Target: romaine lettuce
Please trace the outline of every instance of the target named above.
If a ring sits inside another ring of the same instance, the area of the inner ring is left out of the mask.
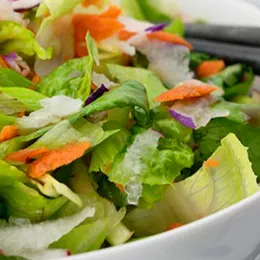
[[[161,94],[167,90],[163,85],[161,82],[154,73],[145,69],[140,68],[136,68],[121,66],[120,65],[108,64],[107,66],[108,70],[112,77],[114,79],[118,80],[120,84],[124,83],[129,80],[134,80],[138,81],[144,85],[146,89],[151,109],[152,108],[157,105],[155,101],[154,102],[155,97],[156,97]]]
[[[43,49],[40,45],[35,39],[33,32],[14,22],[8,21],[0,21],[0,53],[4,54],[8,54],[12,52],[17,52],[18,54],[22,54],[30,56],[37,55],[41,59],[50,59],[52,53],[51,49],[46,49],[48,50]]]
[[[172,186],[169,186],[162,201],[158,202],[152,209],[147,210],[136,208],[127,215],[126,220],[127,226],[135,231],[135,236],[143,236],[150,235],[165,231],[170,224],[178,222],[187,223],[201,218],[216,212],[232,205],[260,190],[256,181],[256,177],[251,168],[251,163],[248,158],[247,149],[239,141],[234,134],[229,134],[221,141],[221,145],[204,164],[197,173],[183,181],[176,183]]]

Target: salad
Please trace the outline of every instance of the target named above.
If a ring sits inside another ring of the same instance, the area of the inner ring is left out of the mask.
[[[177,228],[226,208],[259,191],[258,181],[260,174],[260,93],[252,87],[254,76],[252,69],[245,64],[228,64],[205,53],[195,52],[191,44],[184,39],[184,26],[181,18],[175,14],[172,18],[164,5],[158,10],[156,1],[121,0],[120,6],[108,0],[20,0],[16,1],[2,0],[0,11],[0,251],[1,259],[52,259],[91,251],[126,243]]]

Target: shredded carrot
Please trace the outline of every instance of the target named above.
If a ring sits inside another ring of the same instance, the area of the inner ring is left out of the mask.
[[[168,91],[163,93],[154,99],[156,100],[154,101],[161,102],[175,101],[178,100],[187,99],[205,96],[216,90],[216,87],[213,86],[208,84],[205,84],[201,82],[201,84],[194,84],[193,81],[188,81],[183,83],[182,83],[177,86],[174,88]]]
[[[47,148],[43,147],[36,149],[26,149],[14,152],[9,154],[5,159],[9,161],[25,163],[29,163],[30,159],[34,158],[43,154],[47,152],[48,150]]]
[[[76,57],[83,57],[88,55],[88,51],[86,45],[86,43],[84,42],[76,42],[75,45],[75,49]]]
[[[36,87],[35,86],[31,86],[29,87],[27,88],[31,90],[36,90]]]
[[[76,56],[79,57],[86,56],[88,53],[85,42],[85,37],[88,31],[95,41],[99,42],[108,38],[121,31],[124,27],[124,25],[120,23],[117,19],[118,15],[121,13],[121,9],[116,6],[111,6],[108,10],[103,13],[99,15],[79,14],[75,14],[73,17],[72,22],[74,29],[75,48],[76,52]]]
[[[178,222],[175,223],[171,224],[170,224],[166,230],[167,231],[169,231],[180,227],[184,225],[183,224]]]
[[[32,79],[32,82],[36,84],[38,84],[40,81],[40,77],[36,74],[35,74]]]
[[[1,131],[0,134],[0,143],[4,141],[8,140],[15,137],[19,135],[17,126],[13,125],[9,125],[11,126],[4,126]]]
[[[208,60],[210,61],[205,61],[200,64],[197,69],[197,75],[201,78],[208,77],[216,74],[225,68],[225,64],[223,60]]]
[[[124,190],[124,186],[120,184],[116,183],[115,182],[115,186],[120,190],[118,191],[123,192]]]
[[[46,173],[50,171],[52,171],[64,165],[68,165],[69,164],[75,160],[83,156],[86,150],[90,147],[90,143],[88,142],[80,142],[82,143],[77,143],[69,144],[59,149],[54,150],[44,153],[40,158],[36,160],[31,164],[29,165],[28,170],[28,175],[32,178],[38,178],[42,176]]]
[[[25,111],[21,111],[23,112],[19,112],[17,115],[17,117],[21,118],[22,117],[25,115]]]
[[[88,7],[92,5],[99,6],[103,3],[102,2],[101,0],[85,0],[82,2],[82,6],[84,7]]]
[[[97,87],[92,81],[91,86],[91,90],[96,90],[97,88]]]
[[[9,67],[5,60],[0,56],[0,67],[5,68],[9,68]]]
[[[147,37],[151,39],[154,39],[170,43],[181,45],[183,45],[190,49],[194,48],[192,46],[192,45],[181,37],[177,35],[172,34],[167,32],[159,31],[155,32],[154,32],[147,34]]]
[[[100,17],[107,18],[117,19],[120,15],[122,12],[122,11],[119,7],[115,5],[111,5],[107,10],[100,15]]]
[[[203,163],[203,166],[209,168],[218,167],[219,166],[219,162],[217,160],[211,159],[209,159]]]
[[[75,14],[72,21],[74,27],[75,39],[77,41],[85,41],[85,37],[87,32],[89,32],[92,37],[97,41],[101,41],[110,37],[122,30],[125,26],[115,19],[103,17],[98,15],[79,14]]]
[[[119,36],[119,40],[124,41],[126,41],[132,37],[136,35],[136,32],[132,32],[125,30],[121,30],[119,33],[118,38]]]

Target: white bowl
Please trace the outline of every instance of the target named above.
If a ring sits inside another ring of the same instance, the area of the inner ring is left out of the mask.
[[[120,246],[100,250],[88,253],[60,259],[61,260],[147,260],[231,260],[249,260],[260,259],[257,257],[260,252],[260,192],[226,209],[207,217],[174,230],[162,233],[155,236]],[[179,6],[183,11],[183,13],[191,16],[203,18],[213,23],[251,25],[255,25],[260,26],[260,12],[254,5],[248,4],[240,0],[177,0]]]
[[[160,260],[250,260],[254,260],[260,252],[260,227],[259,223],[260,209],[260,191],[258,193],[226,209],[207,217],[174,230],[162,233],[145,239],[119,246],[70,257],[69,260]],[[69,258],[62,258],[64,260]]]

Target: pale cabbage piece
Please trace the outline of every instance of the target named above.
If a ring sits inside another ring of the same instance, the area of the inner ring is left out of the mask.
[[[125,191],[128,196],[127,199],[129,204],[133,205],[137,205],[138,201],[142,194],[142,173],[144,173],[148,166],[143,160],[143,158],[149,158],[156,147],[157,147],[159,139],[161,136],[161,134],[151,129],[149,129],[143,133],[139,134],[135,139],[132,145],[127,148],[126,154],[122,162],[118,166],[115,171],[117,171],[111,175],[110,174],[110,179],[112,182],[114,177],[116,183],[118,180],[118,176],[121,176],[122,184],[125,184]]]
[[[12,21],[16,22],[25,26],[26,24],[26,23],[23,19],[23,14],[21,14],[17,12],[14,11],[12,5],[12,1],[8,0],[1,0],[0,17],[0,21]]]
[[[35,180],[31,179],[31,182],[36,185],[41,192],[45,195],[49,197],[54,197],[52,198],[58,197],[62,195],[78,206],[82,208],[83,204],[79,196],[64,184],[59,182],[49,174],[45,174],[45,175]]]
[[[175,102],[173,106],[171,106],[170,110],[169,110],[172,115],[171,111],[173,111],[179,115],[190,119],[193,123],[193,128],[197,129],[201,127],[205,126],[209,123],[211,119],[216,118],[223,117],[227,117],[230,115],[230,111],[227,109],[215,109],[211,106],[215,101],[212,97],[208,96],[210,97],[203,97],[198,99],[190,100],[183,100]],[[173,116],[176,120],[180,121],[177,116]],[[188,125],[184,125],[188,127],[190,126]]]
[[[174,87],[174,86],[183,81],[188,80],[193,78],[193,72],[190,72],[189,65],[189,56],[190,52],[188,48],[184,46],[180,45],[173,44],[156,40],[149,40],[144,32],[132,37],[127,41],[133,46],[144,55],[146,56],[149,62],[149,69],[155,73],[163,82],[165,84],[170,88]]]
[[[155,25],[149,22],[136,20],[136,19],[126,16],[120,16],[118,19],[120,23],[122,23],[125,27],[124,29],[131,32],[143,32],[147,29]]]
[[[17,122],[21,130],[25,129],[34,130],[57,122],[64,118],[77,113],[81,110],[83,102],[79,99],[75,99],[62,95],[58,95],[60,96],[55,96],[51,98],[48,98],[40,100],[40,104],[43,108],[37,111],[33,112],[28,116],[23,117],[18,119]]]
[[[101,74],[94,72],[92,74],[92,81],[96,87],[97,85],[98,89],[100,87],[103,85],[107,88],[109,89],[109,88],[114,86],[117,85],[115,82],[109,80],[104,74]]]
[[[93,217],[95,213],[95,209],[93,208],[87,207],[77,214],[70,216],[51,221],[47,221],[37,224],[33,224],[21,226],[5,226],[0,229],[0,241],[1,249],[5,255],[20,256],[26,257],[27,255],[40,253],[48,248],[50,244],[60,239],[61,237],[69,232],[81,223],[87,218]]]
[[[168,187],[163,200],[159,202],[151,209],[147,210],[138,208],[130,212],[126,218],[126,223],[129,228],[135,231],[135,235],[140,236],[151,235],[165,231],[169,225],[177,222],[188,223],[199,219],[224,209],[246,198],[259,191],[259,187],[256,181],[256,177],[252,169],[251,164],[248,158],[247,148],[243,146],[234,134],[230,134],[222,139],[221,145],[213,154],[205,164],[201,167],[197,173],[183,181],[176,183],[171,187]]]

